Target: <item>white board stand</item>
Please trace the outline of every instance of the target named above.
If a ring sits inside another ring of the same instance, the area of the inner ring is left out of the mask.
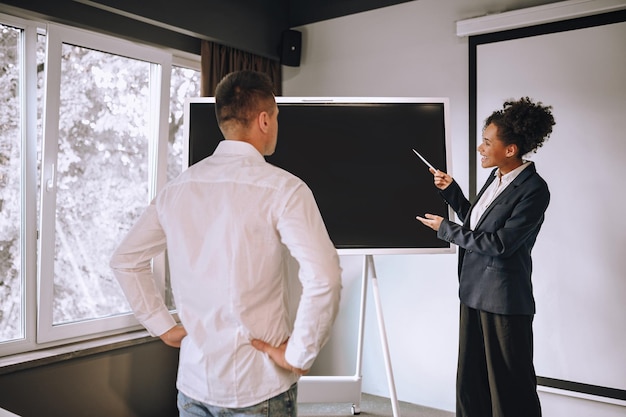
[[[362,284],[359,321],[355,374],[351,376],[303,376],[300,380],[298,387],[298,402],[307,403],[342,402],[352,403],[351,410],[353,414],[360,414],[360,407],[361,397],[363,340],[368,281],[371,281],[377,316],[379,334],[383,352],[392,409],[394,417],[399,417],[398,403],[387,340],[381,305],[378,282],[373,259],[373,255],[364,255],[362,275]]]

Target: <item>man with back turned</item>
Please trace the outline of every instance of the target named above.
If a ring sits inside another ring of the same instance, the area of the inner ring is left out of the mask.
[[[310,189],[297,177],[266,162],[263,156],[272,154],[276,146],[278,129],[278,109],[269,77],[256,72],[242,71],[228,74],[217,86],[215,96],[217,122],[224,136],[213,154],[192,166],[161,190],[115,251],[110,263],[138,320],[153,336],[159,336],[167,345],[181,348],[177,382],[179,416],[213,416],[223,412],[235,415],[258,416],[296,416],[297,379],[309,369],[328,337],[338,309],[341,287],[341,272],[337,252],[330,239]],[[168,249],[172,289],[181,324],[176,324],[156,288],[150,259]],[[298,278],[302,286],[302,295],[294,318],[288,309],[289,276],[285,272],[289,254],[299,263]]]

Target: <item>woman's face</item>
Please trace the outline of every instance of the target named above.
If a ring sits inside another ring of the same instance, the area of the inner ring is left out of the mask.
[[[499,139],[497,126],[491,123],[484,129],[482,142],[477,149],[481,156],[481,166],[484,168],[499,167],[506,166],[510,157],[511,147],[506,145]]]

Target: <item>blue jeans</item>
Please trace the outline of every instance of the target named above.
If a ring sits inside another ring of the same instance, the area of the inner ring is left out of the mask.
[[[297,417],[297,384],[294,384],[285,392],[253,406],[242,408],[226,408],[214,406],[191,399],[179,391],[177,403],[180,417],[284,417]]]

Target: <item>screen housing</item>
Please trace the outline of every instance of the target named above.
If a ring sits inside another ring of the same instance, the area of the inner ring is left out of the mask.
[[[449,132],[449,103],[447,98],[389,97],[280,97],[276,98],[279,109],[278,143],[275,154],[265,160],[298,176],[311,188],[332,240],[340,254],[388,254],[455,253],[454,245],[438,239],[435,232],[420,223],[414,216],[432,212],[452,220],[453,212],[439,195],[427,166],[414,154],[413,148],[438,169],[451,173],[451,158]],[[215,118],[213,97],[187,98],[185,105],[183,169],[211,154],[223,138]]]

